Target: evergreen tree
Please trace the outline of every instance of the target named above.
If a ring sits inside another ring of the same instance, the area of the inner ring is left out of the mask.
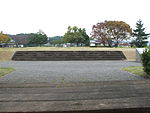
[[[141,20],[139,20],[140,21],[137,21],[136,25],[136,29],[132,31],[134,31],[133,35],[135,36],[133,37],[136,37],[135,41],[134,41],[136,46],[139,47],[143,47],[147,45],[147,41],[145,41],[147,38],[148,35],[150,35],[145,33],[145,28],[143,28],[143,24]]]

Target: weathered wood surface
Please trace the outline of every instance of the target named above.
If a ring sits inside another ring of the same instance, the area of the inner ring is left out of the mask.
[[[90,60],[125,60],[126,58],[122,51],[16,51],[12,58],[12,60],[21,61],[62,61],[79,60],[87,61]]]
[[[48,83],[32,84],[33,83],[23,84],[0,84],[0,113],[21,112],[27,112],[31,113],[38,112],[45,113],[43,112],[52,113],[60,112],[77,113],[113,113],[118,113],[122,112],[127,113],[127,112],[136,113],[145,113],[150,112],[150,80],[146,80],[144,81],[123,81],[93,82],[71,83],[52,84]]]

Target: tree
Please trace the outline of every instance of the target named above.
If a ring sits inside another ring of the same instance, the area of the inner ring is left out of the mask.
[[[1,30],[0,35],[0,43],[9,43],[11,39],[8,35],[4,34],[3,33]]]
[[[107,43],[110,47],[113,40],[115,42],[115,46],[118,46],[119,42],[120,41],[124,40],[129,39],[132,32],[132,30],[128,24],[122,21],[104,21],[106,22],[97,23],[95,26],[94,24],[92,30],[91,35],[97,39],[100,40],[101,43],[105,46]]]
[[[54,45],[57,44],[62,44],[63,43],[62,38],[62,36],[52,36],[54,37],[49,37],[48,40],[49,43]]]
[[[92,36],[93,37],[100,41],[104,46],[105,46],[108,41],[108,35],[106,25],[106,23],[102,22],[100,23],[95,24],[97,25],[93,25],[91,34]]]
[[[48,38],[46,34],[42,32],[43,33],[39,32],[37,33],[32,33],[31,36],[30,40],[30,44],[37,44],[41,46],[43,44],[49,43],[48,42]]]
[[[136,46],[139,47],[143,47],[147,45],[147,42],[145,41],[147,38],[148,35],[150,35],[145,33],[145,28],[143,28],[143,24],[141,20],[138,20],[136,24],[136,29],[132,31],[134,31],[133,36],[136,37],[135,41],[134,41]]]
[[[61,40],[54,40],[50,43],[55,45],[58,44],[62,44],[64,42]]]
[[[78,47],[79,44],[83,45],[81,44],[87,44],[89,40],[89,36],[86,34],[86,30],[83,28],[84,29],[78,28],[75,26],[74,27],[68,26],[68,30],[66,34],[65,32],[65,35],[63,37],[63,41],[67,43],[76,43]]]
[[[122,21],[105,21],[106,25],[106,26],[108,30],[107,32],[111,39],[112,40],[115,42],[115,46],[118,47],[119,41],[121,41],[129,39],[132,33],[132,30],[128,24]]]
[[[10,37],[14,40],[16,45],[19,46],[17,45],[22,45],[27,46],[30,42],[31,34],[25,34],[21,33],[21,34],[14,35],[10,35]]]
[[[79,28],[78,31],[79,29],[79,34],[82,39],[81,42],[81,44],[86,44],[84,45],[89,46],[90,43],[89,38],[89,37],[86,33],[86,29],[84,27],[83,29]]]
[[[145,50],[141,56],[142,56],[142,62],[144,69],[143,67],[144,72],[146,72],[150,77],[150,48],[148,49],[146,49],[146,52]]]

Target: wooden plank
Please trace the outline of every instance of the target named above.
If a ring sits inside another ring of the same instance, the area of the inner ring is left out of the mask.
[[[104,92],[109,91],[122,91],[126,90],[124,91],[128,90],[129,91],[135,89],[135,90],[137,89],[141,90],[139,89],[147,90],[149,89],[149,85],[145,84],[147,85],[126,85],[122,86],[116,85],[109,86],[111,85],[107,86],[81,86],[80,88],[78,87],[62,87],[64,88],[60,87],[59,88],[43,87],[37,87],[39,88],[34,87],[16,88],[12,87],[14,88],[1,88],[0,93],[0,94],[7,93],[11,93],[9,94],[14,93],[12,94],[18,93],[16,94],[21,93],[30,93],[34,94],[35,93],[40,93],[38,94],[43,93],[49,92],[54,93],[69,93],[74,92],[72,93],[79,92],[88,92],[86,93],[90,92],[103,91],[103,92],[106,91]]]
[[[107,111],[112,111],[110,112],[117,110],[117,109],[121,111],[122,110],[128,110],[137,108],[139,113],[140,109],[141,111],[144,109],[145,109],[149,110],[150,106],[150,98],[148,97],[141,97],[137,98],[131,97],[133,98],[129,98],[111,99],[93,100],[89,100],[71,101],[46,101],[28,102],[0,102],[0,113],[11,112],[46,112],[50,113],[57,112],[68,112],[72,113],[74,111],[78,111],[78,113],[83,112],[81,111],[86,111],[87,113],[90,111],[97,111],[102,112],[106,110]]]
[[[74,82],[64,83],[66,82],[62,83],[51,83],[53,84],[49,83],[28,83],[14,84],[8,83],[10,84],[4,83],[0,83],[0,88],[27,88],[25,87],[29,88],[29,87],[33,88],[36,87],[34,88],[45,87],[57,88],[64,87],[79,87],[77,86],[81,87],[84,86],[88,87],[95,86],[101,87],[100,86],[104,87],[111,86],[120,85],[124,86],[129,85],[137,85],[138,83],[138,86],[144,84],[142,85],[147,85],[145,84],[149,85],[150,84],[150,80],[144,79],[146,80],[134,80],[136,81],[130,80],[114,81],[103,81],[87,82]]]
[[[34,60],[39,61],[45,60],[44,61],[48,60],[47,61],[51,60],[49,61],[58,60],[125,60],[126,58],[122,51],[16,51],[12,58],[12,60],[17,60],[17,61],[21,60],[21,61],[23,60],[30,61]]]
[[[41,101],[48,101],[46,100],[53,101],[60,101],[67,100],[65,101],[72,100],[78,100],[101,99],[118,98],[135,97],[141,97],[147,95],[145,96],[150,96],[150,88],[145,90],[146,89],[137,89],[131,88],[127,90],[121,89],[123,90],[112,90],[108,91],[104,90],[100,90],[97,88],[98,89],[94,91],[93,89],[84,89],[84,91],[80,91],[82,90],[79,88],[80,90],[73,91],[67,91],[67,89],[65,89],[66,91],[64,92],[64,89],[56,89],[54,91],[47,89],[49,88],[43,89],[45,90],[41,92],[42,89],[40,88],[33,89],[29,88],[28,90],[24,91],[24,89],[14,89],[14,88],[10,91],[9,89],[1,91],[2,92],[0,95],[0,100],[1,102],[10,101],[28,101],[26,100],[33,101],[31,100],[36,101],[34,100]],[[61,92],[59,91],[61,90]]]
[[[0,102],[18,102],[35,101],[64,101],[81,100],[89,100],[93,99],[91,100],[104,99],[109,99],[122,98],[137,97],[137,98],[145,96],[145,95],[150,97],[150,95],[148,92],[146,95],[144,91],[144,93],[142,92],[138,93],[136,92],[132,93],[134,92],[121,92],[123,93],[118,92],[114,92],[100,93],[94,92],[92,93],[67,93],[57,94],[53,93],[52,95],[52,93],[48,94],[0,94]]]
[[[106,112],[113,113],[118,113],[122,112],[126,113],[131,111],[144,113],[148,111],[150,112],[150,80],[146,80],[144,81],[129,81],[95,82],[73,83],[56,84],[59,86],[54,86],[57,85],[47,83],[35,84],[19,84],[21,85],[15,84],[0,84],[0,113],[25,112],[41,112],[41,113],[45,112],[52,113],[56,112],[79,113],[95,113],[93,112],[102,113]]]

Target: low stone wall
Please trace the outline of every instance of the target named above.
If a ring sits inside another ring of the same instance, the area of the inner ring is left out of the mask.
[[[134,50],[122,50],[122,51],[126,57],[127,59],[127,61],[136,61],[136,49],[132,49]]]

